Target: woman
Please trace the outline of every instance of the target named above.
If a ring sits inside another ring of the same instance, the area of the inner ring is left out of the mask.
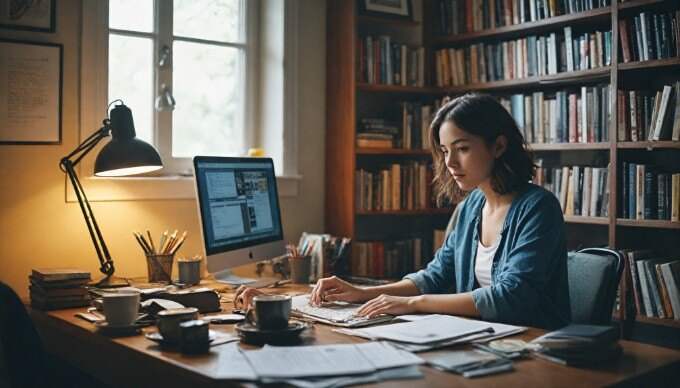
[[[385,314],[431,313],[458,315],[549,329],[558,328],[568,323],[570,315],[567,275],[567,256],[561,207],[554,195],[546,189],[529,183],[535,173],[533,157],[516,123],[499,102],[487,95],[469,94],[450,101],[437,112],[430,126],[430,146],[434,161],[434,190],[439,204],[447,200],[457,202],[463,198],[455,227],[426,269],[408,275],[397,283],[373,287],[356,287],[334,277],[319,280],[312,291],[310,304],[318,304],[324,301],[366,302],[356,314],[369,317]],[[243,288],[237,291],[234,301],[248,300],[259,291]]]

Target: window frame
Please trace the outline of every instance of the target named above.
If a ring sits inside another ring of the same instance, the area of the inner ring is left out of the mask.
[[[108,102],[108,0],[82,2],[80,54],[79,143],[102,126]],[[287,0],[285,4],[284,29],[284,60],[288,65],[283,67],[285,83],[283,92],[284,116],[282,120],[283,132],[282,157],[277,166],[277,184],[280,197],[297,197],[299,182],[303,179],[298,173],[297,153],[298,133],[298,106],[297,102],[298,78],[297,66],[298,54],[298,0]],[[185,171],[181,174],[162,169],[157,176],[106,178],[94,177],[94,156],[83,159],[77,167],[90,202],[127,200],[194,199],[195,193],[192,171]],[[246,34],[252,37],[247,47],[250,62],[246,69],[249,73],[246,77],[247,98],[244,115],[246,124],[244,140],[255,147],[268,133],[268,128],[260,127],[259,116],[267,108],[257,105],[260,74],[260,27],[258,23],[262,7],[270,6],[264,0],[247,0],[246,17],[252,22],[245,22]],[[75,202],[76,198],[71,189],[66,187],[66,202]],[[155,61],[158,54],[159,50],[155,50]],[[98,149],[90,154],[97,155]]]

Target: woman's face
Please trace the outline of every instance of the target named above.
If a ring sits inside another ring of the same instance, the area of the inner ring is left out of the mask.
[[[440,126],[439,133],[440,147],[444,155],[446,165],[449,171],[453,176],[460,189],[465,190],[471,190],[477,188],[479,185],[490,181],[491,175],[496,154],[500,155],[497,150],[498,147],[488,147],[482,137],[471,134],[460,129],[451,121],[446,121]]]

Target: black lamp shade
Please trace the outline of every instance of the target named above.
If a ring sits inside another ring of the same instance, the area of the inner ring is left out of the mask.
[[[137,174],[157,170],[163,167],[159,153],[153,146],[136,137],[131,110],[126,105],[116,105],[110,114],[110,123],[112,140],[102,148],[96,159],[94,171],[96,176],[121,176]]]

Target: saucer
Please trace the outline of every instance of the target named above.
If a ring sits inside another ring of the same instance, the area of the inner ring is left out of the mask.
[[[234,327],[244,341],[251,344],[262,344],[266,343],[273,344],[281,344],[294,342],[298,340],[300,335],[308,326],[301,323],[289,323],[287,328],[280,330],[261,330],[249,323],[246,322],[240,323]]]
[[[163,338],[159,331],[154,331],[146,334],[145,333],[145,337],[161,345],[166,346],[179,346],[179,340],[172,340]],[[209,330],[209,342],[211,342],[218,338],[218,333],[213,330]]]
[[[94,324],[98,329],[102,333],[110,335],[124,335],[135,334],[139,332],[144,325],[136,323],[128,326],[110,326],[106,320],[94,322]]]

